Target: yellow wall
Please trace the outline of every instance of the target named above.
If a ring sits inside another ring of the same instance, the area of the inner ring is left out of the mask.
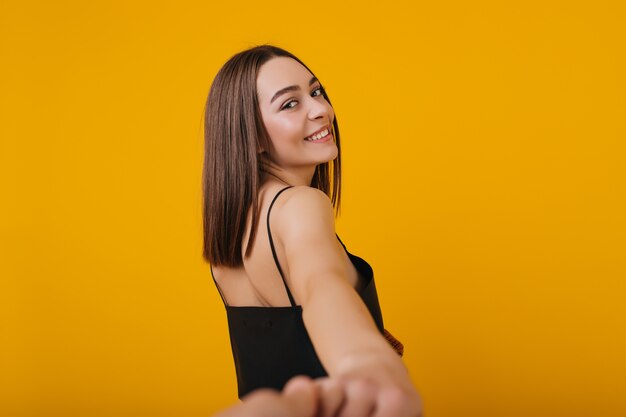
[[[267,41],[290,50],[307,62],[325,85],[333,101],[342,132],[345,167],[344,207],[336,228],[349,249],[373,264],[387,327],[406,344],[406,362],[424,398],[428,417],[469,416],[625,416],[626,336],[626,226],[625,9],[621,1],[449,2],[291,2],[287,3],[123,1],[1,1],[0,6],[0,408],[1,417],[204,416],[236,400],[236,384],[223,307],[201,256],[202,107],[212,78],[226,59],[241,49]]]

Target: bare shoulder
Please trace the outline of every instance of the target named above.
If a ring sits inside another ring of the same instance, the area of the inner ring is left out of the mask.
[[[314,188],[305,186],[298,186],[286,191],[284,198],[276,213],[276,218],[273,212],[270,221],[282,246],[288,271],[287,281],[294,294],[296,300],[305,305],[314,288],[324,282],[337,280],[347,282],[346,263],[346,255],[336,237],[334,211],[330,199],[324,192]]]
[[[291,209],[295,206],[313,205],[313,208],[326,210],[328,209],[332,210],[332,204],[329,197],[322,191],[316,188],[307,186],[295,186],[285,192],[286,196],[281,206]]]
[[[272,215],[271,222],[283,237],[287,237],[294,234],[301,236],[302,233],[324,234],[334,236],[334,213],[332,204],[329,197],[322,190],[307,186],[295,186],[285,192],[282,201],[275,207],[276,213]]]

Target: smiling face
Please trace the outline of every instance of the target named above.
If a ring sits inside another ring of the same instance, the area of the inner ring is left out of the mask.
[[[269,135],[272,148],[272,163],[282,170],[311,171],[319,164],[334,160],[337,156],[338,150],[332,135],[332,125],[334,118],[334,110],[323,96],[320,82],[302,65],[294,59],[286,57],[275,57],[263,64],[259,70],[257,78],[257,94],[263,122]],[[311,135],[320,131],[322,134],[314,136],[316,140],[309,140]]]

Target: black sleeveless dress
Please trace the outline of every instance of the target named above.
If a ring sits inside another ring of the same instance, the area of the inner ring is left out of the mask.
[[[269,218],[272,207],[280,194],[291,186],[279,191],[271,202],[267,216],[267,226],[270,245],[275,262],[284,284],[291,306],[268,307],[258,306],[228,306],[211,270],[212,276],[226,309],[232,350],[237,376],[239,398],[258,388],[273,388],[280,391],[290,378],[302,374],[314,378],[328,376],[319,359],[305,327],[302,316],[302,307],[296,304],[286,282],[276,254],[270,229]],[[338,235],[336,236],[359,273],[364,279],[361,289],[357,291],[371,314],[381,334],[386,335],[371,266],[364,259],[349,253]]]

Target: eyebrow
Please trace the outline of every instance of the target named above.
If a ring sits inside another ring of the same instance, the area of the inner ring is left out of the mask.
[[[270,105],[272,103],[281,95],[291,91],[296,91],[300,90],[300,87],[296,85],[292,85],[281,89],[276,92],[270,101]],[[309,80],[308,86],[309,85],[310,86],[319,80],[314,76]]]

